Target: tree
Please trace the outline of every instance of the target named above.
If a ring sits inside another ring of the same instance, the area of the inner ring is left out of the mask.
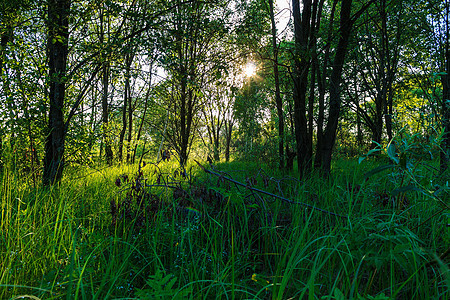
[[[48,0],[48,13],[47,28],[48,32],[47,43],[48,50],[49,102],[50,104],[48,130],[45,145],[45,152],[43,178],[43,185],[49,185],[61,181],[64,164],[64,151],[66,134],[66,130],[64,122],[63,113],[67,79],[66,73],[67,65],[69,37],[69,21],[71,0]]]
[[[441,146],[440,163],[440,173],[443,174],[448,170],[450,163],[450,19],[449,21],[450,13],[450,2],[447,0],[445,0],[443,12],[444,12],[444,27],[445,29],[443,37],[444,42],[442,51],[443,49],[444,56],[442,69],[446,73],[441,76],[442,80],[443,87],[442,108],[442,126],[444,133],[442,140]]]
[[[103,51],[102,63],[102,96],[101,100],[102,106],[102,126],[103,142],[105,150],[105,155],[107,163],[111,166],[113,159],[113,155],[109,133],[110,130],[109,121],[108,96],[109,97],[110,60],[110,56],[107,51]],[[102,47],[106,46],[107,40],[109,37],[109,23],[105,14],[106,9],[103,4],[99,9],[99,27],[99,42]]]
[[[357,34],[358,38],[357,45],[358,53],[354,53],[358,75],[355,80],[362,81],[362,88],[365,94],[369,95],[373,102],[363,102],[361,106],[358,98],[354,97],[355,101],[358,101],[355,105],[358,115],[361,115],[372,132],[372,149],[381,143],[384,126],[385,124],[389,141],[393,136],[392,130],[393,98],[394,94],[393,85],[397,76],[398,66],[401,58],[400,52],[404,44],[403,40],[406,32],[406,23],[407,19],[403,17],[403,2],[388,4],[386,0],[383,0],[376,3],[373,10],[366,11],[362,28]],[[358,85],[357,81],[353,84]]]
[[[227,17],[226,3],[214,2],[192,1],[187,5],[183,5],[178,1],[178,6],[168,21],[171,27],[167,29],[163,45],[165,49],[163,59],[163,65],[169,73],[175,88],[171,94],[171,117],[173,121],[169,124],[168,137],[179,156],[181,165],[184,165],[187,161],[199,122],[198,115],[201,108],[203,95],[202,91],[206,83],[221,73],[223,69],[221,59],[224,55],[220,52],[224,49],[216,45],[224,38],[227,30],[225,24]]]
[[[281,97],[280,85],[278,63],[278,53],[277,32],[275,20],[274,7],[273,0],[269,0],[269,11],[271,23],[272,34],[272,38],[273,64],[273,68],[275,91],[275,100],[277,112],[278,120],[278,142],[279,162],[280,168],[284,168],[284,122],[283,105]]]
[[[353,16],[351,15],[352,7],[352,0],[342,0],[340,12],[339,40],[335,51],[336,53],[333,60],[333,66],[329,82],[329,91],[330,95],[329,108],[327,123],[322,139],[322,143],[318,149],[316,155],[318,155],[317,163],[320,167],[323,174],[328,175],[331,169],[331,160],[333,148],[335,143],[341,106],[341,86],[343,66],[348,52],[348,46],[351,36],[352,29],[355,22],[368,7],[374,2],[373,0],[369,1],[358,10]]]
[[[293,93],[294,107],[295,132],[297,148],[298,168],[301,175],[310,171],[312,160],[312,128],[313,100],[314,82],[317,64],[313,64],[313,55],[317,37],[317,30],[316,26],[319,26],[324,1],[319,1],[303,0],[301,13],[300,10],[300,0],[293,0],[292,4],[294,25],[295,52],[294,53],[294,70],[293,75],[294,89]],[[309,124],[307,117],[307,91],[309,78],[311,81],[311,89],[309,101],[309,108],[308,112],[309,116]],[[311,65],[313,65],[313,72],[309,77]]]

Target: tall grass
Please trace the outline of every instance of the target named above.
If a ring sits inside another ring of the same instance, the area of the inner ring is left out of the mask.
[[[191,182],[176,173],[177,165],[165,162],[158,167],[149,164],[143,170],[147,186],[144,190],[163,203],[156,210],[144,212],[149,216],[143,220],[121,217],[114,222],[110,210],[111,200],[118,205],[130,197],[134,201],[137,195],[132,193],[131,184],[114,185],[118,176],[129,173],[130,183],[137,172],[137,166],[69,170],[61,186],[47,189],[30,185],[18,174],[4,168],[0,190],[1,207],[0,234],[0,299],[14,299],[21,296],[37,299],[268,299],[415,299],[448,299],[449,277],[448,262],[437,258],[449,245],[447,220],[440,203],[419,192],[407,193],[408,205],[400,209],[383,204],[382,192],[391,188],[390,181],[380,175],[364,182],[363,173],[375,166],[369,161],[361,165],[351,161],[339,161],[334,167],[333,178],[326,180],[316,175],[303,182],[274,170],[261,170],[260,165],[237,163],[216,166],[241,183],[254,177],[256,187],[280,194],[280,187],[285,198],[319,207],[346,216],[342,218],[313,210],[300,204],[291,204],[268,197],[252,196],[250,191],[237,188],[225,180],[209,175],[192,165],[186,169],[192,173]],[[164,187],[162,182],[187,191],[182,198],[173,199],[174,188]],[[134,209],[139,209],[139,203],[132,202]]]

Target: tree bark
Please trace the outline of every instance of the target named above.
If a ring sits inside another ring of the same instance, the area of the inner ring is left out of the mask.
[[[141,136],[142,130],[148,107],[148,101],[150,97],[150,93],[152,89],[152,69],[154,61],[151,61],[149,69],[150,71],[148,86],[148,87],[145,98],[144,105],[144,110],[142,115],[140,124],[138,130],[135,142],[135,145],[133,153],[131,162],[134,163],[135,161],[136,154],[139,140]]]
[[[340,112],[341,103],[340,94],[340,88],[343,66],[347,52],[348,44],[353,23],[350,16],[351,12],[352,0],[342,0],[341,4],[340,19],[340,36],[333,64],[333,68],[330,80],[330,104],[329,113],[321,147],[320,153],[315,154],[319,156],[320,161],[318,162],[324,175],[329,175],[331,168],[331,162],[332,152],[336,138],[336,133]]]
[[[66,74],[68,51],[69,30],[70,0],[48,0],[48,18],[47,23],[48,35],[47,39],[48,57],[49,79],[49,100],[50,104],[49,111],[49,120],[45,145],[45,152],[43,176],[43,184],[46,186],[61,182],[62,173],[64,166],[64,151],[66,134],[63,113],[66,88]]]
[[[103,137],[103,141],[105,148],[105,157],[108,165],[111,165],[113,160],[113,154],[111,146],[111,143],[109,135],[109,111],[108,107],[109,79],[109,63],[105,61],[103,64],[102,84],[103,88],[102,97],[102,123],[103,131],[102,129]]]
[[[441,144],[440,163],[440,173],[445,175],[448,169],[450,162],[450,32],[449,28],[450,28],[449,20],[447,17],[445,26],[446,27],[445,38],[445,55],[444,62],[445,70],[446,74],[441,76],[442,80],[443,88],[442,111],[442,124],[444,131],[444,133]],[[448,17],[449,14],[450,6],[448,1],[446,1],[446,13]],[[448,180],[448,173],[444,180]]]
[[[325,104],[326,84],[328,64],[330,53],[330,44],[332,38],[334,17],[338,0],[334,0],[331,11],[329,21],[328,36],[327,40],[328,42],[326,47],[323,61],[322,72],[317,67],[317,72],[318,90],[319,94],[318,99],[318,109],[319,107],[317,122],[317,133],[316,153],[314,161],[314,168],[318,170],[321,166],[321,157],[322,145],[324,137],[324,131],[325,109]],[[317,62],[317,55],[315,59]],[[315,63],[318,64],[318,62]]]
[[[293,92],[294,106],[294,111],[295,133],[297,146],[298,170],[301,176],[311,169],[311,146],[308,142],[308,125],[306,117],[306,95],[308,80],[308,75],[310,64],[310,60],[308,50],[308,40],[310,28],[311,12],[311,0],[303,0],[303,9],[301,14],[299,0],[292,0],[293,8],[294,30],[295,43],[294,68],[294,88]]]
[[[109,77],[110,65],[108,59],[108,55],[105,53],[102,64],[102,89],[103,87],[102,96],[102,131],[103,143],[105,150],[105,157],[108,165],[112,165],[113,159],[113,155],[109,133],[109,111],[108,107],[109,85]],[[105,41],[105,32],[104,23],[103,8],[100,11],[100,30],[99,41],[102,45]]]
[[[284,123],[283,106],[281,97],[279,76],[278,63],[278,54],[277,37],[277,33],[275,21],[274,16],[274,7],[273,0],[269,0],[269,7],[272,31],[272,37],[273,59],[273,67],[275,90],[275,100],[277,112],[278,120],[278,136],[279,166],[280,170],[285,168],[284,149]]]
[[[233,121],[231,120],[226,120],[225,123],[226,139],[225,158],[226,162],[229,162],[230,156],[230,150],[232,134],[233,125]]]
[[[122,110],[122,128],[119,137],[119,142],[118,159],[121,163],[123,160],[123,147],[127,126],[132,126],[128,122],[127,108],[130,109],[129,102],[131,102],[130,95],[130,68],[132,59],[128,53],[125,57],[125,79],[124,94],[124,98]]]
[[[133,110],[134,112],[133,106],[133,102],[131,98],[130,76],[130,70],[131,64],[133,60],[133,55],[131,54],[130,53],[129,64],[127,67],[127,76],[126,80],[128,83],[129,92],[128,107],[128,132],[126,150],[127,154],[127,158],[126,160],[128,164],[130,161],[130,154],[131,156],[130,150],[132,137],[133,125]]]

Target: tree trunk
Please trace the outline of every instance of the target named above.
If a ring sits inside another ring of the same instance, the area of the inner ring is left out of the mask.
[[[10,40],[10,38],[12,35],[12,29],[10,25],[8,24],[5,29],[2,33],[0,39],[0,76],[4,75],[3,74],[3,67],[6,49],[7,45]]]
[[[327,121],[327,125],[324,134],[320,152],[315,155],[318,155],[320,160],[319,164],[324,175],[329,175],[331,168],[331,162],[332,152],[336,138],[336,133],[340,112],[341,103],[340,94],[340,85],[343,66],[347,52],[347,48],[353,23],[350,17],[351,11],[352,0],[342,0],[340,15],[340,36],[333,64],[333,68],[330,80],[330,102],[329,115]]]
[[[128,53],[125,57],[125,77],[124,98],[122,112],[122,128],[119,137],[119,143],[118,158],[121,163],[123,160],[123,149],[124,139],[127,127],[131,128],[132,124],[131,123],[127,123],[129,119],[129,114],[133,113],[129,111],[127,116],[127,108],[131,111],[130,86],[130,70],[132,59]],[[129,132],[130,134],[130,129]],[[128,145],[127,148],[128,150]]]
[[[440,155],[440,173],[443,174],[447,171],[450,163],[450,90],[449,92],[450,84],[449,75],[442,76],[443,90],[443,116],[442,120],[443,124],[442,125],[444,129],[444,133],[441,144],[442,149]],[[446,56],[447,62],[447,74],[449,74],[450,68],[449,58],[448,53],[448,49]]]
[[[233,124],[231,120],[227,120],[228,121],[225,121],[226,140],[225,157],[226,162],[229,162],[230,156],[230,148],[231,144],[232,132]]]
[[[317,123],[317,135],[316,150],[316,154],[314,162],[314,168],[318,170],[321,166],[321,158],[322,144],[324,137],[324,131],[325,109],[325,104],[326,84],[328,64],[330,53],[330,44],[333,34],[333,29],[332,31],[336,7],[338,0],[334,0],[330,15],[329,21],[328,36],[328,43],[326,47],[323,62],[322,73],[318,67],[317,69],[318,93],[319,91],[318,101],[319,107]],[[315,59],[317,64],[318,64],[316,55]]]
[[[445,27],[446,25],[445,42],[445,57],[444,62],[445,70],[446,74],[441,76],[443,87],[442,112],[442,125],[444,129],[444,133],[441,144],[440,163],[440,173],[443,174],[448,171],[448,169],[450,162],[450,44],[450,34],[449,29],[450,25],[447,17]],[[446,1],[446,12],[448,16],[450,10],[448,1]],[[447,173],[447,177],[443,179],[445,180],[449,177]]]
[[[5,55],[7,45],[10,39],[11,34],[9,33],[12,31],[9,25],[7,25],[7,28],[2,33],[0,39],[0,78],[1,76],[2,78],[4,66],[3,68]],[[3,130],[3,125],[0,132],[0,172],[3,167],[4,160],[3,159],[3,137],[5,132]],[[3,82],[3,89],[5,89],[5,87]]]
[[[293,92],[294,106],[294,111],[295,133],[297,146],[298,170],[301,176],[306,172],[310,170],[311,165],[310,148],[313,146],[308,144],[308,126],[306,116],[306,95],[308,79],[309,65],[310,61],[308,53],[308,39],[310,27],[311,11],[311,0],[303,0],[303,11],[300,15],[300,5],[299,0],[293,0],[294,38],[295,36],[295,52],[294,61],[295,65],[294,72],[294,88]]]
[[[109,135],[109,120],[108,99],[109,77],[109,62],[103,62],[103,69],[102,84],[103,88],[102,99],[102,112],[103,142],[105,151],[105,155],[108,165],[111,165],[113,160],[113,154],[111,146],[111,143]]]
[[[150,72],[150,76],[148,85],[148,89],[145,97],[144,106],[144,110],[142,115],[140,124],[138,130],[135,142],[135,145],[132,157],[132,161],[130,162],[134,163],[139,140],[140,140],[141,135],[144,122],[145,118],[146,118],[146,114],[148,107],[148,102],[150,95],[152,83],[152,73],[153,60],[150,64],[150,69],[149,67]]]
[[[66,135],[63,114],[66,85],[66,72],[68,52],[69,28],[70,0],[48,0],[48,18],[47,22],[48,32],[47,44],[48,54],[49,80],[49,101],[50,105],[49,112],[49,120],[45,144],[45,152],[43,176],[43,184],[46,186],[61,182],[62,173],[64,166],[64,155],[65,139]]]
[[[392,84],[389,89],[387,103],[386,111],[385,116],[386,131],[388,138],[388,139],[390,142],[393,138],[393,124],[392,120],[393,110],[393,91]]]
[[[377,147],[381,143],[383,127],[383,119],[384,105],[383,96],[381,92],[377,94],[377,96],[375,102],[375,106],[376,110],[375,113],[375,117],[372,135],[372,142],[371,149],[373,149]]]
[[[269,0],[270,20],[271,18],[272,36],[273,60],[273,68],[275,88],[275,100],[277,112],[278,120],[278,135],[279,165],[280,169],[284,169],[284,121],[283,108],[280,89],[279,75],[278,64],[278,55],[277,36],[276,23],[275,25],[274,13],[273,0]]]
[[[108,112],[109,76],[110,66],[108,61],[108,57],[106,54],[103,58],[104,60],[102,63],[102,89],[103,87],[102,96],[102,131],[103,143],[105,151],[105,157],[108,165],[112,165],[113,158],[113,154],[109,134],[109,110]],[[104,35],[105,35],[103,14],[103,10],[101,8],[100,13],[100,33],[99,40],[100,44],[104,44]]]
[[[130,154],[131,156],[130,149],[131,144],[133,129],[133,102],[131,98],[131,96],[128,101],[128,130],[126,150],[127,154],[127,158],[126,160],[128,164],[130,161]]]

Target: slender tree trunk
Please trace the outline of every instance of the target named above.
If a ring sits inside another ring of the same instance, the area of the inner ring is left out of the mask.
[[[131,162],[130,161],[131,156],[131,152],[130,150],[132,137],[133,129],[133,113],[134,111],[133,106],[133,102],[131,98],[130,72],[130,68],[133,60],[134,58],[134,53],[130,54],[128,59],[129,59],[127,66],[127,75],[126,79],[128,82],[129,95],[128,104],[128,130],[126,151],[127,153],[127,163]]]
[[[227,120],[228,121],[225,121],[226,140],[225,157],[226,162],[229,162],[230,156],[230,150],[232,134],[233,124],[231,120]]]
[[[110,128],[109,127],[109,111],[108,106],[109,72],[109,62],[103,62],[103,66],[102,83],[103,88],[102,97],[102,123],[103,141],[105,153],[106,160],[109,166],[111,165],[113,160],[113,154],[111,146],[111,143],[109,135]]]
[[[348,50],[347,49],[351,31],[353,25],[350,16],[351,12],[352,0],[342,0],[341,4],[340,19],[340,36],[333,64],[333,69],[330,78],[330,102],[329,115],[327,121],[327,125],[324,134],[320,152],[316,154],[320,156],[320,166],[324,175],[329,175],[331,168],[331,161],[332,153],[336,138],[336,134],[340,112],[341,103],[340,94],[340,85],[342,78],[342,72],[345,59]]]
[[[442,120],[443,124],[442,125],[444,129],[444,133],[441,144],[441,148],[442,148],[440,156],[440,173],[442,174],[447,171],[450,163],[450,90],[450,84],[449,75],[442,76],[443,90],[443,116]],[[447,62],[447,75],[450,69]],[[450,58],[447,55],[447,60]]]
[[[135,142],[135,145],[132,158],[132,163],[134,163],[139,140],[140,140],[141,135],[144,122],[145,118],[146,118],[146,114],[148,107],[148,100],[150,96],[152,81],[152,75],[151,71],[152,71],[153,62],[151,62],[150,67],[150,76],[147,93],[146,94],[144,104],[144,110],[142,115],[140,124],[138,130]]]
[[[307,134],[308,140],[308,146],[309,144],[308,151],[309,151],[308,156],[312,162],[313,155],[312,150],[313,141],[314,127],[314,108],[315,92],[314,94],[315,86],[316,65],[313,61],[311,71],[310,88],[308,100],[308,130]]]
[[[6,25],[6,27],[4,31],[2,33],[0,39],[0,76],[4,75],[3,74],[3,68],[6,50],[9,40],[10,42],[10,38],[12,35],[12,29],[10,25]]]
[[[318,107],[317,132],[316,153],[314,163],[314,168],[318,170],[321,166],[322,157],[321,159],[322,144],[324,137],[325,104],[326,84],[328,64],[330,53],[330,44],[332,37],[332,29],[335,13],[336,7],[338,0],[334,0],[330,15],[328,33],[328,44],[325,50],[324,61],[323,59],[322,73],[318,67],[317,72],[318,90],[319,94],[318,99]],[[318,64],[316,56],[316,64]]]
[[[219,140],[219,135],[217,134],[214,139],[214,161],[218,162],[220,161]]]
[[[109,56],[105,53],[102,64],[102,120],[102,134],[103,142],[105,153],[105,157],[108,165],[112,165],[113,159],[113,155],[109,133],[109,111],[108,107],[109,85],[109,79],[110,65],[108,59]],[[105,34],[105,24],[104,20],[103,9],[100,9],[100,31],[99,40],[100,44],[104,44]]]
[[[0,39],[0,78],[3,74],[4,64],[4,61],[7,45],[10,39],[10,35],[11,29],[8,25],[4,32],[2,32]],[[3,135],[4,137],[3,125],[0,129],[0,172],[1,170],[4,162],[3,157]],[[5,83],[3,83],[3,87],[4,91],[2,92],[5,92]]]
[[[392,122],[393,108],[393,91],[392,84],[389,89],[387,102],[387,106],[385,116],[386,132],[389,140],[390,142],[393,138],[393,126]]]
[[[311,11],[311,0],[304,0],[302,15],[300,12],[300,5],[299,0],[293,0],[294,38],[295,36],[295,54],[294,61],[295,65],[294,74],[294,91],[293,89],[294,107],[295,133],[297,146],[298,170],[301,176],[310,170],[311,165],[310,148],[313,146],[308,144],[308,125],[306,117],[306,96],[310,58],[308,52],[308,39],[310,27]]]
[[[133,102],[131,98],[131,96],[128,101],[128,130],[126,150],[127,154],[127,163],[131,162],[130,161],[130,154],[131,156],[130,149],[131,144],[133,129]]]
[[[43,184],[46,186],[60,182],[64,165],[64,151],[66,134],[65,129],[63,113],[66,88],[66,74],[68,51],[69,30],[70,0],[48,0],[48,18],[47,22],[48,32],[47,42],[48,56],[49,80],[49,120],[45,145],[45,152],[43,176]]]
[[[129,111],[131,107],[130,90],[130,70],[132,59],[128,53],[125,57],[125,80],[124,95],[124,99],[122,111],[122,128],[119,137],[119,145],[118,158],[121,163],[123,160],[123,147],[125,135],[128,125],[130,129],[133,124],[127,123],[129,119],[129,114],[132,114],[132,112],[128,112],[127,116],[127,107]],[[127,148],[128,150],[128,145]]]
[[[445,174],[448,170],[450,162],[450,28],[449,20],[450,19],[446,18],[446,22],[445,43],[445,55],[444,62],[445,70],[446,74],[441,76],[442,80],[443,88],[442,111],[442,125],[444,129],[444,133],[441,144],[440,163],[440,173]],[[447,17],[449,15],[450,7],[449,2],[445,1]],[[445,180],[449,177],[447,173],[447,177],[443,179]]]
[[[372,142],[371,149],[373,149],[377,147],[381,143],[383,127],[383,119],[384,105],[383,96],[381,92],[377,94],[377,96],[375,102],[375,109],[376,107],[374,125],[372,135]]]
[[[274,15],[274,7],[273,0],[269,0],[269,5],[272,33],[273,62],[273,68],[275,88],[275,100],[277,112],[278,120],[278,134],[279,166],[281,170],[285,167],[284,151],[284,121],[283,108],[280,89],[279,75],[278,64],[278,54],[277,37],[277,33]]]

